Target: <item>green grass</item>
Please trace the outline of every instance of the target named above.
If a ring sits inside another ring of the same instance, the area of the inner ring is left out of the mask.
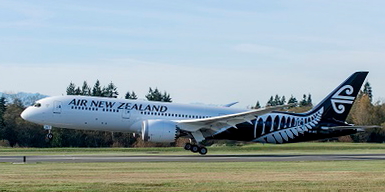
[[[364,153],[368,154],[371,153],[385,153],[385,144],[354,143],[343,143],[331,142],[325,143],[311,142],[309,143],[300,143],[276,145],[272,144],[250,144],[242,146],[214,146],[208,147],[209,152],[208,154],[280,154],[330,154],[341,153],[345,154]],[[180,147],[156,148],[0,148],[0,155],[4,156],[7,155],[142,155],[146,154],[179,155],[187,154],[191,155],[191,152],[187,151]]]
[[[22,164],[0,163],[0,191],[306,191],[310,190],[335,191],[385,191],[385,161],[379,160],[377,161],[313,161],[295,162],[291,161],[285,162],[144,162],[110,163],[46,163]],[[215,146],[209,147],[209,154],[324,154],[385,153],[385,144],[349,143],[295,143],[297,144],[271,145],[253,144],[241,146]],[[179,155],[183,154],[192,155],[192,153],[179,148],[0,148],[0,155],[13,155],[17,156],[26,155],[141,155],[146,154]]]
[[[0,163],[0,191],[267,191],[302,191],[306,190],[339,191],[383,191],[385,187],[385,161],[308,161],[304,162],[212,162],[208,163],[194,162],[168,162],[144,163],[57,163],[19,164]]]

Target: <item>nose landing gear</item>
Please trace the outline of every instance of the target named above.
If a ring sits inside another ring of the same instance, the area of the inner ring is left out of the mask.
[[[202,155],[208,154],[207,153],[208,151],[206,147],[202,146],[194,145],[196,144],[186,143],[184,147],[185,150],[189,150],[194,153],[198,153]]]
[[[53,137],[53,136],[52,132],[51,134],[52,126],[48,125],[44,125],[44,129],[48,131],[48,134],[46,136],[46,141],[48,142],[52,141]]]
[[[53,138],[53,135],[50,131],[46,136],[46,140],[47,138],[50,142]]]

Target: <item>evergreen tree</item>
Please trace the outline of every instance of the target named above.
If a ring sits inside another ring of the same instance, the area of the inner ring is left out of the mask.
[[[300,106],[307,106],[307,97],[305,93],[303,96],[303,98],[300,102]]]
[[[154,92],[150,86],[148,94],[145,96],[147,100],[151,101],[154,100],[154,95],[153,97]]]
[[[80,86],[79,88],[78,86],[75,90],[75,94],[73,95],[81,95],[82,93]]]
[[[307,102],[306,105],[309,106],[313,106],[312,101],[311,94],[309,93],[307,98]]]
[[[0,100],[0,140],[4,139],[3,138],[5,126],[4,119],[4,117],[3,117],[6,110],[6,99],[3,97],[1,97]]]
[[[166,92],[164,92],[164,94],[162,96],[162,101],[165,102],[172,102],[172,100],[170,96],[171,95]]]
[[[22,109],[24,108],[23,102],[18,98],[14,98],[13,102],[13,106],[14,105],[19,108]]]
[[[19,141],[17,131],[18,133],[20,126],[19,128],[18,124],[20,117],[20,115],[24,108],[22,103],[20,99],[16,98],[15,98],[12,104],[10,105],[9,106],[5,112],[4,117],[3,115],[5,125],[3,135],[4,133],[4,139],[8,140],[10,144],[11,147],[15,146]]]
[[[267,106],[275,106],[274,101],[274,100],[273,96],[271,96],[266,105]]]
[[[257,109],[261,108],[260,102],[258,100],[256,104],[253,108],[253,109]]]
[[[103,89],[103,97],[112,97],[116,98],[119,95],[117,91],[117,88],[111,81],[106,88],[105,86]]]
[[[131,93],[128,91],[125,96],[125,99],[130,99],[131,97]]]
[[[284,105],[286,103],[286,99],[285,96],[282,96],[281,98],[280,105]]]
[[[291,96],[289,99],[288,104],[297,103],[298,102],[296,98],[292,95]]]
[[[149,101],[162,101],[162,95],[158,89],[159,88],[155,88],[155,90],[152,90],[151,86],[149,89],[149,93],[145,96]]]
[[[0,100],[0,116],[3,115],[6,109],[6,101],[5,97],[1,97]]]
[[[99,80],[97,80],[92,90],[92,96],[96,96],[101,97],[102,95],[102,88],[101,88]]]
[[[370,100],[371,103],[372,101],[372,96],[373,98],[372,92],[372,88],[369,82],[366,82],[364,85],[363,94],[369,95],[368,96]]]
[[[168,102],[172,102],[172,100],[170,96],[171,95],[166,92],[163,94],[157,89],[159,88],[155,88],[155,90],[153,90],[150,86],[149,91],[149,92],[145,97],[150,101],[155,101]]]
[[[84,81],[81,89],[81,95],[90,96],[91,94],[91,90],[86,81]]]
[[[76,93],[75,88],[76,90],[75,86],[76,87],[74,83],[71,82],[69,86],[68,86],[66,91],[67,93],[67,95],[76,95]]]
[[[138,99],[138,98],[135,92],[133,90],[131,94],[131,99],[135,100]]]
[[[273,106],[280,105],[281,99],[279,95],[277,94],[276,93],[274,100],[274,105],[271,106]]]
[[[136,100],[137,98],[137,96],[134,91],[131,93],[128,91],[125,96],[125,99],[131,99]]]

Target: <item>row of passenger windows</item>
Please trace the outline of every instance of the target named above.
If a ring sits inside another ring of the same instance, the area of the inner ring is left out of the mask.
[[[177,114],[170,113],[166,113],[150,112],[141,112],[141,114],[146,115],[151,115],[162,116],[175,117],[188,118],[201,119],[205,118],[209,118],[211,116],[207,116],[193,115]]]
[[[167,113],[149,112],[143,112],[142,110],[141,114],[146,115],[164,116],[173,117],[189,118],[200,119],[205,118],[209,118],[210,116],[191,115],[179,114]],[[71,109],[80,110],[95,111],[99,111],[100,109],[99,108],[85,107],[80,107],[72,106]],[[119,112],[119,110],[117,109],[104,109],[104,108],[100,110],[102,111],[105,112]]]
[[[71,109],[83,110],[94,111],[99,111],[99,108],[85,107],[80,107],[72,106]],[[105,108],[101,109],[101,111],[106,112],[119,112],[119,110],[117,109],[103,109]]]

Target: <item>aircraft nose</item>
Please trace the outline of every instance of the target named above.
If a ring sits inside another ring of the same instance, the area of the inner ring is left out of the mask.
[[[33,107],[29,107],[23,111],[20,116],[25,120],[30,122],[37,123],[41,123],[42,119],[43,121],[43,117],[41,113],[41,112],[34,110]]]
[[[23,111],[20,116],[25,120],[30,121],[32,114],[31,116],[31,111],[29,106],[28,108]]]

